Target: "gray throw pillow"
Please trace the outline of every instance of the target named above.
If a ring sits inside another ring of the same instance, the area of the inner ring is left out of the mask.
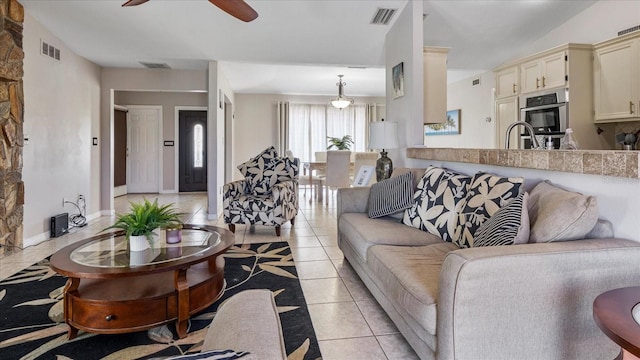
[[[582,239],[594,228],[598,219],[597,199],[593,196],[588,196],[575,192],[568,191],[555,186],[546,180],[538,184],[530,191],[529,208],[529,215],[531,227],[529,243],[549,242]]]
[[[413,173],[409,172],[404,174],[381,181],[376,183],[371,186],[368,202],[368,216],[371,218],[376,218],[392,214],[401,211],[411,206],[413,201]]]
[[[527,209],[528,197],[528,193],[522,193],[499,210],[479,227],[474,234],[472,247],[494,246],[503,245],[523,244],[528,242],[530,230],[528,213]]]

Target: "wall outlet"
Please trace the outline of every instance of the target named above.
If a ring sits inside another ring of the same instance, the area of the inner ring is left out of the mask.
[[[64,196],[63,199],[62,206],[64,207],[66,204],[67,200]]]

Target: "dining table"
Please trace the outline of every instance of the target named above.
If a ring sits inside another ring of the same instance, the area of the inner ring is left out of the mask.
[[[321,162],[303,162],[303,176],[308,176],[308,182],[311,188],[311,199],[313,199],[313,175],[314,171],[325,173],[327,164],[326,161]],[[321,182],[320,186],[316,194],[317,199],[318,203],[323,201],[323,187]],[[354,167],[354,162],[350,162],[350,172],[353,173]]]

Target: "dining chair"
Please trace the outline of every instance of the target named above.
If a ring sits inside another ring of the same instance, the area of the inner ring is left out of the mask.
[[[324,178],[313,173],[310,180],[308,176],[300,176],[298,180],[299,186],[304,186],[304,192],[303,194],[306,198],[306,185],[310,186],[310,193],[313,194],[313,187],[316,186],[316,193],[319,193],[322,189],[322,182]],[[286,150],[285,155],[291,159],[296,158],[291,150]]]
[[[351,177],[352,184],[359,171],[360,171],[360,167],[365,166],[373,166],[375,169],[377,159],[380,153],[374,152],[354,152],[354,172]],[[376,177],[372,176],[367,184],[362,186],[369,186],[376,182]]]
[[[351,152],[347,150],[336,150],[332,151],[327,151],[326,169],[325,184],[327,206],[329,202],[329,192],[330,188],[349,187],[350,185],[350,179],[349,175],[350,171],[350,158]]]

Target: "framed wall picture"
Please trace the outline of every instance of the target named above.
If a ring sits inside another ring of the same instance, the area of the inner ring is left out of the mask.
[[[460,123],[461,109],[447,111],[447,119],[445,123],[427,124],[424,127],[424,136],[439,135],[455,135],[460,134]]]
[[[355,178],[353,184],[354,187],[359,187],[368,186],[375,170],[374,166],[364,165],[359,168],[359,169],[358,173]]]
[[[392,81],[393,85],[394,99],[400,97],[404,95],[404,79],[403,62],[402,62],[392,68]]]

